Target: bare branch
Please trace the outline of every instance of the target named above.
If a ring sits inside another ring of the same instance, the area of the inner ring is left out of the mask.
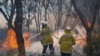
[[[78,8],[76,4],[75,0],[71,0],[72,5],[73,3],[74,8],[79,16],[80,19],[86,29],[87,29],[87,22],[85,17],[82,13]]]
[[[11,27],[15,30],[15,29],[10,22],[3,10],[0,8],[0,11],[3,15]]]
[[[96,18],[99,7],[99,3],[100,1],[98,0],[97,0],[95,4],[93,9],[94,9],[93,13],[92,17],[93,15],[92,19],[92,23],[91,27],[93,28],[96,21]]]

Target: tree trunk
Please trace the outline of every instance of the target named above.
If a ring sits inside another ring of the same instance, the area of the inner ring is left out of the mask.
[[[87,35],[87,42],[91,42],[92,40],[92,29],[86,29]]]
[[[93,56],[93,47],[92,34],[92,29],[86,29],[87,35],[86,39],[87,37],[87,45],[88,47],[86,48],[89,48],[88,53],[89,56]]]
[[[97,30],[100,34],[100,10],[98,10],[98,21]]]
[[[22,25],[23,17],[22,8],[22,4],[21,0],[15,0],[16,10],[16,14],[15,25],[15,29],[17,41],[18,46],[19,56],[25,56],[25,52],[24,41],[22,34]]]
[[[58,0],[58,19],[57,23],[59,24],[57,24],[58,30],[61,26],[61,22],[62,18],[62,0]]]

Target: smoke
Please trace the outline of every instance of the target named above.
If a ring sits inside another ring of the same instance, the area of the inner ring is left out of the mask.
[[[84,53],[83,53],[83,48],[86,45],[86,41],[85,40],[84,41],[82,37],[84,37],[85,39],[86,35],[84,34],[84,32],[82,28],[79,28],[79,27],[78,28],[76,27],[78,29],[79,32],[79,34],[77,34],[78,37],[76,38],[75,36],[76,36],[74,33],[73,36],[75,37],[75,39],[77,39],[76,41],[76,44],[73,47],[74,48],[74,51],[73,51],[73,56],[77,56],[77,53],[81,55],[84,55]],[[60,45],[59,45],[59,39],[58,38],[60,38],[64,34],[64,30],[63,29],[60,29],[60,30],[56,31],[53,33],[54,35],[51,36],[53,37],[54,43],[53,45],[54,46],[55,54],[58,56],[60,55]],[[42,54],[42,51],[43,49],[40,41],[34,42],[30,45],[30,48],[27,51],[32,53]],[[49,49],[47,49],[47,53],[49,53],[50,51]],[[54,35],[56,35],[54,36]],[[57,36],[55,37],[55,36]],[[78,40],[78,39],[80,39]],[[78,52],[76,53],[76,52]],[[57,37],[57,38],[56,37]]]
[[[80,55],[84,55],[84,53],[83,53],[83,48],[86,45],[86,41],[85,40],[82,40],[86,38],[86,32],[84,28],[78,26],[75,27],[79,33],[78,34],[72,33],[76,40],[76,44],[73,47],[74,48],[73,54],[72,54],[73,56],[77,56],[76,51],[78,54],[80,54]],[[41,42],[38,40],[37,41],[33,41],[31,43],[29,43],[30,46],[29,46],[29,48],[26,49],[26,54],[28,56],[31,55],[32,56],[32,55],[36,55],[37,56],[38,55],[38,56],[42,54],[43,47],[42,47]],[[63,29],[60,29],[61,30],[55,31],[53,34],[55,34],[51,36],[53,37],[54,43],[53,46],[54,46],[54,50],[56,55],[58,56],[60,55],[60,46],[58,42],[59,42],[59,39],[58,38],[60,38],[64,34],[64,30]],[[0,54],[1,56],[7,56],[7,50],[6,49],[4,49],[0,51]],[[16,53],[16,50],[13,56],[15,56],[18,55],[18,53]],[[49,54],[50,53],[50,50],[49,49],[47,49],[47,53]],[[30,33],[31,35],[33,35],[33,33]],[[31,38],[32,36],[28,37]],[[27,33],[24,36],[26,36]],[[72,32],[74,32],[72,31]],[[54,35],[56,35],[54,36]],[[57,36],[55,37],[55,36]],[[78,36],[76,37],[76,36]],[[57,37],[57,38],[56,38]],[[13,52],[12,52],[13,53]]]

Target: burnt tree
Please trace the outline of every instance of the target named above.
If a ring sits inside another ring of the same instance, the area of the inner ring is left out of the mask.
[[[86,38],[87,38],[87,44],[90,45],[90,52],[92,53],[88,55],[93,56],[93,48],[92,48],[93,45],[92,45],[92,31],[93,31],[94,25],[95,24],[97,18],[97,12],[98,12],[99,4],[100,1],[99,0],[96,0],[94,1],[94,0],[92,0],[95,3],[92,5],[92,11],[91,10],[92,13],[90,18],[92,21],[86,20],[86,17],[82,13],[81,10],[78,8],[78,6],[76,5],[76,1],[75,0],[71,0],[72,5],[73,4],[73,6],[78,15],[84,27],[85,27],[87,33],[86,34],[87,34],[87,37]],[[90,45],[91,44],[91,45]]]
[[[16,12],[15,27],[15,31],[18,45],[19,56],[25,56],[25,52],[24,41],[22,34],[22,27],[23,15],[22,8],[22,4],[21,0],[15,0]]]

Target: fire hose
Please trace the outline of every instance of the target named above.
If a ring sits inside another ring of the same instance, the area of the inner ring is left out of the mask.
[[[36,37],[40,35],[40,33],[37,34],[31,38],[29,38],[29,42],[32,38]]]
[[[32,40],[31,39],[40,35],[40,33],[37,34],[28,40]],[[57,39],[60,39],[54,35],[55,34],[51,34]]]

